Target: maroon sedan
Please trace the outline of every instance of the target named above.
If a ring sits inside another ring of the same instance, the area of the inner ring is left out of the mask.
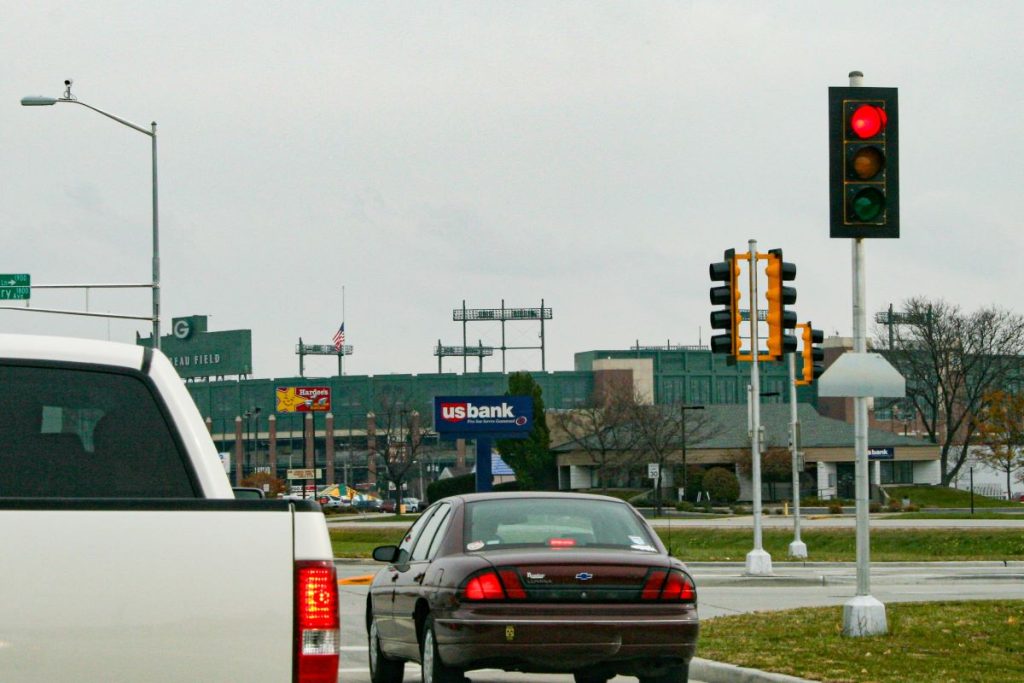
[[[512,492],[454,496],[434,503],[411,527],[399,545],[375,548],[374,559],[389,563],[374,578],[368,596],[366,619],[371,677],[374,683],[402,683],[405,661],[421,662],[424,683],[453,683],[464,680],[465,671],[481,668],[543,673],[572,672],[577,683],[602,683],[618,674],[638,676],[642,683],[685,683],[697,643],[698,623],[695,586],[683,563],[669,556],[657,535],[630,504],[604,496],[548,492]]]

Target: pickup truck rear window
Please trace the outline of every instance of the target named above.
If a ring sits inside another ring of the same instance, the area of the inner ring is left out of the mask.
[[[0,498],[197,498],[190,474],[190,466],[165,418],[161,405],[143,375],[71,366],[0,365]]]

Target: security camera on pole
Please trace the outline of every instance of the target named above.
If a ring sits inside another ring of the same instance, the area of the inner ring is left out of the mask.
[[[854,398],[855,430],[856,542],[857,594],[843,606],[843,634],[856,637],[888,633],[885,605],[870,595],[868,432],[867,397],[904,397],[906,381],[880,354],[867,353],[866,334],[867,322],[864,238],[899,238],[898,167],[898,123],[897,90],[893,88],[865,88],[861,71],[849,73],[849,87],[831,87],[829,92],[830,184],[830,238],[852,238],[854,350],[838,358],[820,378],[818,395],[822,397],[850,397]]]

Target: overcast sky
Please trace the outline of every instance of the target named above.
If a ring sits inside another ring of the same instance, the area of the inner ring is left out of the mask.
[[[798,268],[798,315],[830,333],[852,334],[850,242],[828,238],[827,89],[859,68],[867,85],[899,87],[902,237],[866,242],[869,313],[913,295],[939,296],[970,310],[993,303],[1021,313],[1024,184],[1022,107],[1024,2],[1002,2],[342,2],[0,2],[0,273],[31,273],[33,284],[145,282],[151,278],[150,138],[78,106],[20,107],[24,95],[60,96],[69,77],[77,99],[144,126],[158,121],[163,331],[174,317],[209,314],[211,330],[252,328],[255,375],[281,377],[297,375],[296,341],[327,344],[342,319],[343,287],[350,374],[435,372],[434,344],[462,344],[462,326],[451,319],[454,307],[549,306],[555,314],[546,326],[548,370],[572,369],[574,352],[646,344],[708,342],[708,263],[756,238],[761,251],[779,247]],[[150,324],[0,310],[0,330],[132,340]],[[150,292],[119,295],[93,290],[90,310],[149,314]],[[34,291],[31,302],[40,307],[84,309],[85,294]],[[509,346],[537,345],[538,325],[508,325]],[[470,325],[470,343],[500,344],[499,326]],[[509,369],[540,369],[539,352],[509,353]],[[334,358],[307,360],[307,376],[336,373]],[[445,371],[461,371],[461,361],[446,359]],[[501,370],[497,356],[484,369]]]

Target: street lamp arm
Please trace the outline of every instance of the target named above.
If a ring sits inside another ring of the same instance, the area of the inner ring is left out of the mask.
[[[156,134],[155,129],[149,130],[111,113],[80,101],[76,99],[62,98],[58,98],[56,102],[65,102],[78,104],[94,111],[142,133],[154,138]]]

